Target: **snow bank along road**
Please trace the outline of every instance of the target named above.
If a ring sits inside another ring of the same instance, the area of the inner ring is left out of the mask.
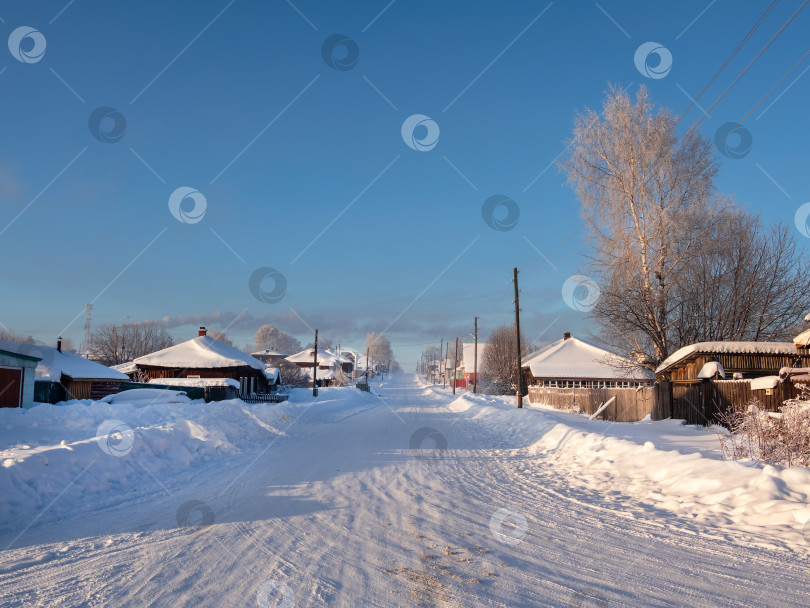
[[[380,397],[347,389],[325,389],[315,403],[301,390],[287,404],[250,406],[237,401],[218,404],[38,406],[26,412],[1,412],[0,423],[0,604],[4,606],[195,606],[381,606],[810,606],[809,548],[799,523],[787,524],[786,509],[802,513],[808,496],[790,487],[789,472],[753,470],[695,455],[666,452],[668,460],[722,468],[725,475],[749,479],[746,492],[724,491],[711,501],[672,494],[676,490],[644,462],[662,455],[652,446],[605,437],[601,449],[581,417],[543,410],[515,410],[506,399],[478,396],[457,397],[423,385],[412,376],[400,375],[372,388]],[[117,418],[128,431],[105,444],[95,440],[99,423]],[[752,504],[750,487],[771,479],[771,499]],[[593,426],[618,435],[657,425],[611,425]],[[730,482],[697,477],[696,492]],[[624,469],[629,457],[644,474]],[[797,488],[808,480],[795,472]],[[778,525],[766,525],[771,510]],[[733,501],[749,495],[741,508]]]

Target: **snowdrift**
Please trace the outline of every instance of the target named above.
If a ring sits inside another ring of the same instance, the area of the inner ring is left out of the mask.
[[[215,459],[260,451],[271,441],[288,435],[288,427],[296,434],[307,433],[307,426],[331,423],[379,404],[378,398],[350,387],[323,390],[315,402],[310,391],[294,388],[289,401],[278,404],[246,404],[239,399],[206,404],[202,400],[192,401],[178,392],[149,389],[127,391],[101,401],[76,400],[57,405],[40,404],[28,410],[0,408],[0,524],[5,530],[22,529],[38,516],[36,525],[62,519],[77,512],[96,510],[162,490],[160,484],[179,484]]]
[[[620,495],[633,501],[617,498],[616,511],[634,502],[648,511],[665,510],[687,520],[719,526],[732,526],[760,537],[778,535],[783,541],[791,537],[799,548],[805,546],[804,537],[810,538],[810,522],[810,469],[784,468],[749,462],[725,461],[714,430],[683,424],[678,420],[613,423],[562,412],[543,406],[528,406],[522,411],[515,408],[514,398],[465,394],[448,403],[449,409],[466,419],[480,423],[482,433],[489,433],[501,447],[514,449],[537,461],[537,467],[554,467],[556,472],[567,472],[578,493],[592,490],[603,495]],[[644,516],[641,508],[627,511],[630,518]]]

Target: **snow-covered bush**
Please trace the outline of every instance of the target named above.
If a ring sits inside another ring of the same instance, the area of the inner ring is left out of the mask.
[[[754,400],[743,406],[735,406],[718,417],[725,427],[716,427],[723,452],[726,457],[733,460],[753,460],[768,464],[806,467],[810,466],[810,401],[803,399],[787,400],[780,408],[780,412],[766,411],[758,400]]]

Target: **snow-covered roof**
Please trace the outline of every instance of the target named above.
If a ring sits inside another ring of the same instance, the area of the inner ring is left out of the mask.
[[[319,349],[317,354],[318,366],[321,367],[333,366],[337,364],[352,363],[352,360],[344,355],[340,355],[328,349]],[[310,348],[299,352],[286,358],[286,360],[295,363],[313,363],[314,348]]]
[[[171,386],[208,387],[225,387],[227,386],[239,389],[240,385],[239,381],[229,378],[155,378],[148,380],[151,384]]]
[[[810,329],[809,329],[802,332],[796,336],[793,340],[793,342],[796,348],[805,348],[810,346]]]
[[[38,346],[34,344],[13,342],[4,340],[0,340],[0,350],[11,353],[37,359],[41,359],[45,358],[44,347]]]
[[[127,376],[119,371],[112,369],[101,364],[84,358],[76,354],[58,350],[52,347],[12,342],[0,340],[0,350],[33,357],[40,359],[35,374],[37,380],[50,380],[58,382],[63,374],[74,380],[88,380],[92,379],[107,380],[128,380]]]
[[[314,352],[314,348],[309,348],[289,356],[285,359],[293,363],[309,363],[313,362]],[[321,349],[319,347],[317,354],[318,365],[332,365],[335,361],[335,356],[327,350]]]
[[[604,379],[649,380],[653,379],[652,372],[635,367],[636,363],[573,337],[561,339],[531,355],[523,363],[523,367],[528,367],[535,378],[577,379],[581,378]]]
[[[358,358],[356,365],[356,368],[360,371],[366,370],[368,368],[368,364],[364,355]],[[375,360],[373,356],[370,358],[370,362],[372,370],[379,368],[380,362]]]
[[[280,369],[275,367],[265,367],[264,374],[268,381],[272,383],[276,383],[276,382],[280,381]]]
[[[712,342],[702,342],[689,345],[678,350],[662,362],[660,366],[656,369],[656,373],[660,373],[679,362],[696,353],[711,354],[795,354],[796,348],[792,343],[780,342],[745,342],[723,341],[716,341]]]
[[[353,360],[348,356],[342,353],[328,349],[324,352],[331,354],[335,359],[337,361],[341,363],[353,363]]]
[[[360,353],[351,349],[347,348],[341,348],[339,352],[343,356],[350,360],[349,361],[353,362],[358,359],[362,355]]]
[[[318,381],[319,380],[333,379],[335,374],[334,370],[330,369],[318,369],[316,377]],[[302,368],[302,372],[311,380],[313,376],[313,368]]]
[[[235,348],[206,335],[197,337],[177,345],[137,358],[133,362],[138,365],[144,365],[174,368],[221,368],[247,366],[263,371],[267,364]]]
[[[121,372],[125,374],[132,373],[137,371],[137,367],[134,362],[128,362],[116,365],[110,367],[115,370]]]
[[[473,342],[462,344],[461,361],[467,372],[473,372],[475,367],[475,343]],[[482,366],[482,359],[483,353],[488,343],[478,342],[477,365],[479,372]]]
[[[725,370],[719,362],[713,361],[709,361],[703,365],[697,376],[700,379],[713,379],[717,373],[722,379],[726,378]]]
[[[288,355],[285,353],[283,353],[277,350],[271,349],[267,349],[251,353],[251,356],[255,357],[262,356],[276,356],[285,357]]]

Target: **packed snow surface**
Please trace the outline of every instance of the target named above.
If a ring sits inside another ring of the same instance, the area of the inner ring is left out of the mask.
[[[514,398],[474,395],[428,386],[412,376],[396,374],[372,385],[372,395],[351,387],[293,391],[287,403],[248,405],[240,401],[168,403],[158,394],[133,390],[105,402],[80,401],[0,411],[0,591],[3,607],[42,606],[285,606],[453,606],[805,606],[810,604],[809,546],[803,532],[809,518],[810,471],[724,461],[713,431],[675,422],[610,423],[536,406],[515,409]]]

